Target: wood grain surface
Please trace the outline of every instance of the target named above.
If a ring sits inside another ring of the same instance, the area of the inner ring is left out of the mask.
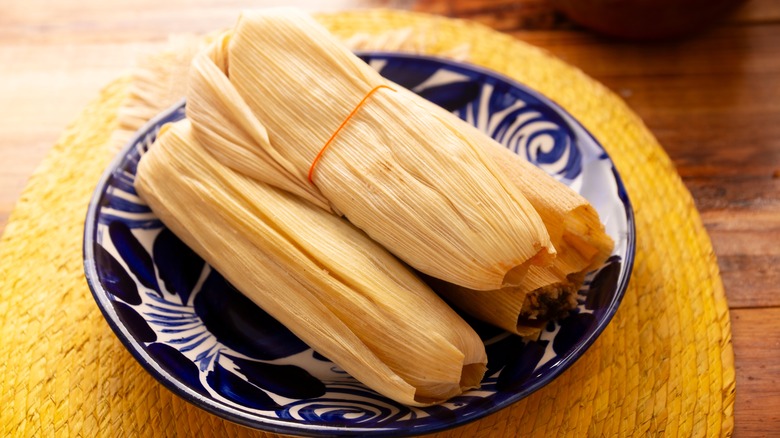
[[[340,0],[331,2],[288,0],[283,4],[318,11],[379,7],[408,9],[476,20],[542,48],[574,65],[618,93],[640,115],[668,152],[695,200],[714,245],[731,309],[737,374],[736,437],[780,436],[780,208],[780,2],[773,0],[751,0],[716,25],[686,39],[656,43],[636,43],[604,38],[585,31],[551,8],[545,0]],[[127,71],[141,55],[162,49],[171,33],[201,33],[232,24],[239,8],[278,5],[279,1],[155,0],[126,0],[107,2],[96,0],[12,0],[0,2],[0,232],[29,177],[66,126],[106,83]]]

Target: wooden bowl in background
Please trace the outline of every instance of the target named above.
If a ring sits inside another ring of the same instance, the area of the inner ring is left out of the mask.
[[[747,0],[550,0],[554,7],[568,16],[571,20],[602,34],[615,37],[642,40],[653,40],[677,37],[692,33],[705,27],[720,18],[739,4]]]

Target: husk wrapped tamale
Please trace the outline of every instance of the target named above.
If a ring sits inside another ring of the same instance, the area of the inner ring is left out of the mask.
[[[522,284],[489,291],[477,291],[440,281],[433,280],[428,282],[453,305],[482,320],[523,336],[535,336],[546,321],[564,316],[577,305],[576,296],[587,273],[601,266],[613,251],[614,243],[607,234],[597,212],[586,199],[508,149],[494,143],[485,142],[485,150],[529,201],[540,215],[551,236],[551,240],[557,251],[557,256],[550,267],[531,266]],[[428,110],[435,112],[441,110],[431,105]],[[461,129],[474,129],[464,123]]]
[[[266,185],[233,170],[214,158],[193,135],[188,120],[164,127],[155,143],[139,162],[135,186],[139,194],[167,226],[242,292],[311,346],[369,387],[401,403],[418,406],[440,402],[469,388],[477,387],[485,370],[486,358],[484,347],[477,334],[433,292],[390,254],[346,221],[293,195]]]
[[[419,271],[468,288],[486,290],[520,284],[530,266],[548,266],[556,253],[542,220],[525,197],[496,166],[478,144],[488,137],[474,131],[463,131],[454,124],[456,117],[427,111],[420,104],[421,98],[399,90],[375,89],[379,85],[391,85],[308,16],[287,10],[244,13],[236,26],[195,59],[190,78],[187,115],[192,122],[195,136],[209,144],[214,156],[233,169],[297,195],[344,216],[395,255]],[[332,141],[328,140],[361,100],[371,93],[370,99],[349,120]],[[310,167],[325,145],[329,144],[315,168],[310,182],[308,178]]]

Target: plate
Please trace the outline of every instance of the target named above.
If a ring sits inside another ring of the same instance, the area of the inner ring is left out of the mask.
[[[578,295],[578,307],[568,318],[548,323],[537,340],[528,341],[478,322],[470,321],[485,343],[489,362],[482,386],[434,407],[418,408],[401,405],[368,389],[304,343],[242,295],[167,229],[135,193],[133,185],[138,160],[153,142],[162,124],[185,118],[184,101],[154,119],[139,132],[106,171],[91,200],[84,231],[84,261],[86,277],[96,301],[112,329],[141,365],[166,387],[189,402],[226,419],[258,429],[301,435],[352,435],[403,436],[439,431],[473,421],[518,401],[552,381],[581,356],[605,328],[616,311],[627,286],[633,261],[635,234],[632,209],[619,176],[605,150],[577,121],[552,101],[525,86],[487,70],[438,58],[374,52],[357,54],[387,78],[448,109],[585,196],[595,206],[616,246],[604,267],[590,274]]]

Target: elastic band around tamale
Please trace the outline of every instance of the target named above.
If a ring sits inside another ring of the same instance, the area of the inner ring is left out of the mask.
[[[319,161],[325,151],[330,145],[339,133],[372,95],[380,89],[385,88],[396,92],[396,90],[386,85],[378,85],[369,91],[363,98],[347,116],[326,142],[322,148],[315,157],[310,166],[308,173],[308,181],[313,184],[313,172],[316,165]]]

